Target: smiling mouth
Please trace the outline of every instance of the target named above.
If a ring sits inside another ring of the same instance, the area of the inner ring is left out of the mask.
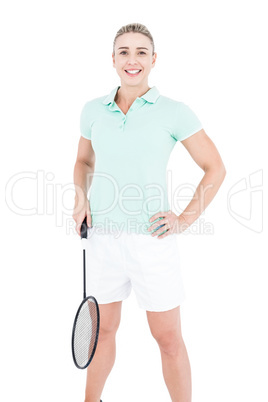
[[[138,76],[141,71],[142,70],[133,70],[134,71],[136,72],[134,73],[128,72],[132,70],[130,70],[124,70],[128,76],[134,77]]]

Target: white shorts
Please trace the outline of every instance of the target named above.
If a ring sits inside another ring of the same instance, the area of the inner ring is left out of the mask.
[[[161,239],[143,234],[122,232],[116,235],[112,233],[100,233],[94,226],[88,229],[88,237],[85,243],[86,257],[86,294],[94,296],[100,305],[123,300],[129,296],[133,287],[139,307],[148,311],[165,311],[176,307],[182,303],[186,297],[180,267],[179,250],[175,233]]]

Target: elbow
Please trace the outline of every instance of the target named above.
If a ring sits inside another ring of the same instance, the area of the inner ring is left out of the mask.
[[[93,168],[94,170],[95,164],[95,159],[93,158],[89,160],[87,159],[83,159],[79,158],[81,159],[77,159],[75,164],[79,166],[86,166],[90,168]]]
[[[223,166],[223,178],[225,178],[227,171],[226,173],[226,169],[224,165]]]
[[[218,175],[220,184],[222,184],[223,180],[224,181],[226,174],[226,169],[223,163],[222,163],[220,167],[218,169]]]
[[[227,172],[226,171],[225,164],[224,166],[223,161],[220,166],[219,171],[222,176],[223,181],[225,177]]]
[[[225,166],[222,161],[216,165],[215,170],[217,171],[218,175],[222,177],[224,179],[226,175],[226,170]]]
[[[226,170],[225,166],[222,161],[219,163],[214,164],[204,167],[203,169],[205,173],[209,171],[214,173],[219,179],[222,182],[224,179],[226,175]]]

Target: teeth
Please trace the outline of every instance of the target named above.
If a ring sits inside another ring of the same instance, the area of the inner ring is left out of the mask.
[[[127,72],[131,74],[135,74],[139,72],[140,71],[142,70],[130,70],[132,71],[126,70]]]

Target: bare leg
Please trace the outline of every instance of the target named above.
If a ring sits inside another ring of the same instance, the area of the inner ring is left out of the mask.
[[[96,351],[92,360],[87,369],[87,377],[85,395],[85,402],[100,402],[102,392],[108,376],[111,371],[115,361],[116,351],[116,344],[115,340],[116,332],[119,326],[121,315],[122,300],[121,302],[117,302],[106,304],[99,304],[100,312],[100,327],[99,338]]]
[[[164,379],[171,397],[172,402],[191,402],[192,395],[191,372],[190,364],[187,351],[181,334],[180,313],[180,306],[164,312],[151,312],[147,311],[147,317],[151,332],[159,345],[162,362],[162,367]]]
[[[163,376],[173,402],[191,402],[191,373],[190,364],[186,348],[184,342],[182,341],[178,348],[177,352],[171,352],[173,353],[166,352],[160,349],[162,361]]]

